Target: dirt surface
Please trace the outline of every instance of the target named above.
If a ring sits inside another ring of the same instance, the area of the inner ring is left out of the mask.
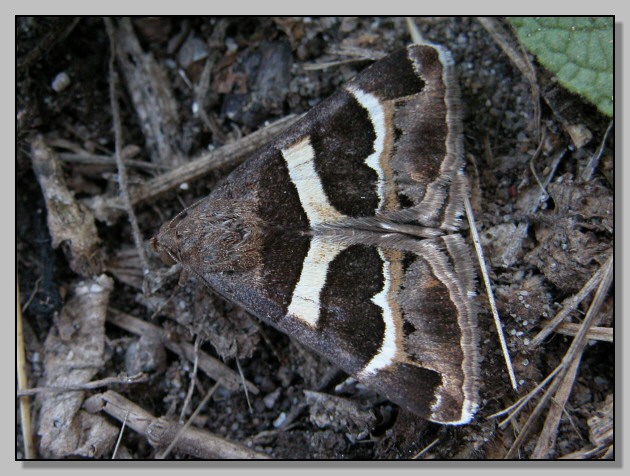
[[[128,421],[115,457],[139,459],[155,458],[219,380],[219,384],[192,423],[198,430],[168,454],[169,458],[395,459],[587,458],[614,457],[611,422],[614,393],[614,372],[612,291],[603,290],[588,343],[578,347],[579,367],[569,368],[565,382],[532,423],[530,433],[509,452],[541,397],[539,392],[504,429],[491,415],[507,407],[536,386],[562,362],[580,322],[584,321],[613,249],[614,133],[604,139],[610,121],[587,103],[562,91],[536,63],[541,119],[538,125],[531,84],[476,18],[419,18],[415,21],[424,39],[447,46],[453,54],[462,91],[467,169],[476,219],[519,388],[512,390],[482,283],[479,288],[482,367],[481,408],[473,423],[460,427],[439,426],[404,412],[298,344],[215,295],[193,277],[179,277],[179,269],[167,269],[147,245],[162,223],[205,195],[244,158],[236,151],[194,178],[178,182],[163,193],[136,201],[138,190],[193,159],[241,145],[251,133],[276,120],[305,112],[374,60],[412,41],[404,18],[157,18],[113,19],[109,32],[103,18],[17,18],[17,263],[29,387],[71,387],[73,391],[42,391],[32,398],[32,444],[37,458],[111,458],[122,420]],[[134,209],[143,252],[139,252],[119,190],[114,122],[119,121],[125,185]],[[563,326],[535,345],[530,344],[545,322],[573,304]],[[114,115],[110,98],[111,37],[116,37],[115,80],[119,112]],[[18,403],[16,410],[16,459],[26,457]],[[589,293],[572,300],[601,268]],[[517,43],[504,22],[494,20],[513,45]],[[551,177],[544,198],[531,167],[543,182]],[[101,380],[104,385],[85,388],[86,383]],[[123,376],[139,376],[133,383]]]

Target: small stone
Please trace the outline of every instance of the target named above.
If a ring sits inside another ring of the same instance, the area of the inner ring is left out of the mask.
[[[71,84],[71,80],[68,74],[64,72],[60,72],[62,73],[57,74],[53,80],[51,86],[54,91],[58,93],[62,92],[65,89]]]
[[[276,428],[280,428],[286,420],[287,416],[285,412],[282,412],[278,417],[275,421],[274,419],[273,426]]]

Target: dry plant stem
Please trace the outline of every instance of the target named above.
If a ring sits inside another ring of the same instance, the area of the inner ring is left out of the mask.
[[[219,149],[201,156],[149,181],[144,185],[134,189],[131,193],[131,200],[134,205],[138,203],[152,199],[159,195],[177,188],[184,183],[191,182],[204,176],[219,168],[226,167],[234,167],[248,156],[257,150],[299,119],[297,115],[290,115],[233,143],[225,145]]]
[[[63,162],[87,165],[110,166],[116,167],[117,163],[116,158],[111,156],[86,153],[59,153],[59,157]],[[152,163],[131,159],[127,159],[122,161],[126,166],[150,170],[161,170],[168,169],[169,167],[157,165]]]
[[[130,413],[127,413],[122,423],[122,425],[120,429],[119,434],[111,459],[115,460],[124,432],[129,414]]]
[[[299,118],[295,115],[290,115],[233,143],[225,145],[219,149],[205,154],[170,171],[154,178],[130,191],[131,205],[154,199],[158,196],[177,188],[181,185],[198,179],[221,167],[234,167],[247,157],[291,125]],[[100,216],[106,217],[108,211],[123,209],[122,200],[118,197],[106,199]]]
[[[407,28],[414,44],[423,43],[423,38],[414,20],[410,17],[405,17]]]
[[[125,385],[138,383],[142,383],[148,380],[147,376],[143,372],[136,375],[127,377],[109,377],[102,379],[89,382],[84,384],[76,385],[71,385],[60,387],[46,386],[48,387],[37,387],[20,390],[18,392],[18,397],[36,395],[42,393],[58,393],[91,390],[112,385]]]
[[[236,362],[239,375],[243,384],[244,391],[248,408],[250,414],[253,414],[253,410],[251,404],[247,387],[245,384],[245,378],[243,373],[242,370],[238,356],[238,352],[237,350]]]
[[[197,417],[200,412],[206,405],[209,400],[215,392],[218,387],[221,383],[221,381],[217,381],[215,384],[203,399],[185,424],[178,430],[173,439],[163,452],[157,455],[156,454],[156,459],[165,459],[170,453],[180,439],[183,434],[190,426],[193,420]]]
[[[598,164],[606,144],[609,134],[612,129],[614,124],[614,120],[611,120],[602,140],[602,141],[595,154],[593,154],[583,172],[581,176],[582,181],[589,181],[593,175],[594,171]]]
[[[162,341],[166,348],[194,363],[195,355],[194,346],[185,342],[177,343],[170,341],[167,337],[165,332],[159,327],[114,309],[110,307],[108,313],[107,320],[117,326],[137,335],[142,335],[153,331],[162,337]],[[202,351],[198,353],[198,362],[199,368],[211,378],[217,381],[221,380],[226,388],[232,391],[235,391],[241,388],[241,380],[239,374],[218,360]],[[259,394],[258,388],[252,383],[246,380],[245,383],[249,391],[255,395]]]
[[[587,344],[586,339],[582,344],[579,353],[571,363],[554,397],[535,448],[530,459],[545,459],[550,457],[550,452],[555,445],[558,427],[576,377],[581,359],[582,353]]]
[[[155,418],[152,414],[115,392],[108,391],[90,398],[86,405],[91,407],[91,412],[102,411],[122,422],[127,418],[127,426],[138,433],[147,437],[150,444],[158,449],[168,445],[182,426],[175,422],[171,422],[164,418]],[[242,459],[267,458],[267,456],[252,450],[244,446],[224,439],[216,435],[194,428],[186,428],[175,447],[180,451],[199,458],[212,459],[220,458],[229,459]]]
[[[527,54],[521,44],[517,47],[514,43],[512,34],[508,33],[498,19],[490,17],[478,17],[477,19],[481,25],[485,28],[499,46],[529,82],[530,86],[534,109],[534,125],[536,133],[537,141],[541,143],[541,125],[540,88],[538,82],[535,69]]]
[[[183,422],[186,411],[190,403],[195,386],[196,381],[197,377],[197,373],[199,358],[199,354],[200,338],[198,334],[195,339],[194,346],[194,352],[193,367],[189,375],[190,382],[187,394],[181,409],[179,421]]]
[[[26,369],[26,362],[22,318],[19,294],[19,285],[16,285],[16,306],[17,310],[16,323],[16,363],[17,369],[18,391],[28,388],[28,381]],[[31,419],[31,405],[29,397],[24,396],[20,398],[20,424],[22,433],[24,448],[24,459],[33,459],[36,455],[33,442]]]
[[[122,129],[117,97],[117,88],[118,78],[115,68],[116,47],[117,48],[113,25],[111,19],[105,18],[104,20],[109,37],[111,50],[109,66],[109,91],[115,137],[115,156],[118,170],[119,192],[125,207],[128,218],[132,228],[132,232],[137,252],[144,271],[145,273],[149,271],[149,265],[144,248],[139,226],[129,197],[126,170],[122,158]]]
[[[499,427],[505,428],[508,423],[512,421],[521,409],[543,388],[551,381],[560,370],[559,366],[546,377],[546,378],[527,394],[520,398],[513,404],[503,410],[500,411],[487,417],[489,419],[504,415],[509,413],[510,415],[499,423]]]
[[[586,448],[558,457],[559,460],[590,460],[594,458],[598,458],[602,459],[605,458],[608,452],[603,455],[601,454],[606,448],[610,449],[610,447],[597,446],[599,447],[590,447]]]
[[[466,193],[464,199],[465,208],[470,228],[473,241],[482,273],[483,278],[491,308],[497,332],[503,353],[507,369],[513,389],[516,390],[518,386],[511,361],[504,335],[501,321],[498,312],[492,291],[490,280],[488,275],[483,252],[477,230],[470,201]]]
[[[417,460],[421,458],[434,446],[440,441],[439,438],[434,439],[429,445],[424,448],[413,457],[412,460]]]
[[[587,340],[593,340],[612,343],[614,339],[614,330],[610,327],[600,327],[594,326],[589,331],[587,335]],[[572,323],[562,323],[555,331],[556,333],[569,336],[575,336],[579,330],[581,326],[580,324]]]
[[[538,202],[535,204],[534,209],[529,212],[533,212],[538,209],[540,203],[546,201],[549,196],[545,183],[540,179],[536,170],[535,163],[542,152],[545,140],[544,140],[546,135],[543,131],[543,137],[540,142],[536,150],[530,159],[529,164],[530,170],[534,178],[538,184],[542,192]]]
[[[607,260],[593,276],[589,280],[577,294],[564,300],[562,308],[554,318],[549,321],[545,326],[530,342],[529,348],[532,349],[541,344],[568,316],[572,312],[576,309],[579,305],[600,283],[606,271],[613,261],[613,254],[611,253]]]
[[[580,354],[583,344],[586,340],[587,333],[590,328],[600,317],[599,312],[612,282],[614,269],[612,259],[605,266],[604,276],[596,293],[583,322],[580,330],[577,334],[559,366],[559,371],[550,386],[544,394],[534,410],[527,420],[504,459],[509,459],[513,458],[516,452],[524,440],[529,434],[535,421],[543,410],[547,402],[556,391],[561,384],[568,369]]]

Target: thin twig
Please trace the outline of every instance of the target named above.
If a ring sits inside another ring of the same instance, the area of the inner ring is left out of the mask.
[[[58,154],[60,159],[64,162],[69,163],[73,163],[87,165],[112,166],[116,166],[117,162],[115,157],[95,154],[91,154],[87,152],[83,153],[73,153],[63,152]],[[169,170],[168,166],[161,165],[134,159],[124,159],[123,162],[126,166],[152,170]]]
[[[193,393],[195,387],[195,383],[197,378],[197,373],[199,358],[199,350],[201,339],[198,333],[195,339],[194,346],[194,352],[193,367],[189,375],[190,382],[187,394],[181,409],[179,421],[183,423],[186,410],[190,403]]]
[[[534,109],[534,124],[536,141],[542,144],[541,131],[540,87],[538,83],[536,71],[528,55],[520,43],[517,48],[514,44],[512,37],[506,30],[498,19],[489,17],[478,17],[477,19],[512,62],[521,72],[529,82]]]
[[[104,412],[122,422],[127,417],[127,427],[147,438],[148,443],[158,449],[167,446],[174,438],[183,425],[171,421],[165,418],[158,418],[116,392],[109,390],[101,394],[94,395],[84,403],[84,407],[89,408],[90,413]],[[176,446],[179,452],[203,459],[269,459],[267,455],[251,449],[241,444],[230,441],[209,432],[192,427],[186,427],[179,436]],[[194,413],[189,421],[193,420],[198,413]]]
[[[587,339],[590,340],[613,343],[614,339],[614,329],[610,327],[605,327],[593,326],[587,334]],[[581,324],[573,323],[561,323],[555,330],[556,333],[569,336],[575,336],[579,331]]]
[[[430,444],[420,451],[414,456],[410,459],[414,460],[418,460],[423,456],[434,446],[440,441],[439,438],[434,439]]]
[[[29,297],[25,303],[22,307],[22,312],[26,311],[36,295],[39,289],[39,285],[42,280],[42,276],[38,277],[34,284],[34,288]],[[18,304],[19,306],[19,301]]]
[[[555,394],[540,435],[535,448],[531,455],[531,459],[544,459],[549,457],[549,452],[555,444],[559,423],[572,389],[578,371],[582,353],[587,344],[586,339],[582,344],[582,350],[572,362],[562,380]]]
[[[237,351],[236,360],[237,368],[243,384],[243,387],[250,415],[251,414],[253,414],[253,410],[251,404],[247,387],[245,384],[245,379],[240,363],[238,356],[238,345],[237,347]]]
[[[49,393],[59,393],[92,390],[113,385],[126,385],[146,382],[148,379],[146,374],[142,373],[135,374],[137,375],[122,377],[110,377],[80,384],[61,386],[54,386],[36,387],[20,390],[16,393],[18,397]]]
[[[144,183],[136,185],[130,192],[130,198],[132,206],[153,199],[165,193],[177,188],[184,183],[188,183],[198,179],[219,168],[235,166],[266,143],[295,123],[300,116],[294,115],[289,115],[245,137],[183,164]],[[96,197],[92,200],[86,200],[86,204],[91,207],[96,216],[102,220],[108,220],[111,214],[115,213],[124,208],[121,197],[106,198],[102,197]]]
[[[473,241],[477,254],[492,313],[507,369],[513,389],[517,390],[518,386],[505,339],[502,324],[498,312],[492,290],[479,237],[476,226],[470,201],[467,194],[464,194],[464,203]]]
[[[119,434],[114,450],[112,454],[112,458],[110,459],[114,460],[116,459],[116,455],[124,432],[129,414],[129,412],[127,412],[123,421],[120,429]]]
[[[18,391],[25,389],[28,385],[28,381],[26,369],[26,356],[24,342],[24,338],[22,316],[19,293],[19,285],[16,285],[16,305],[17,309],[16,324],[16,360],[18,387]],[[24,447],[24,455],[25,459],[33,459],[36,455],[31,428],[31,408],[30,399],[25,396],[20,398],[20,422]],[[16,283],[18,282],[16,276]]]
[[[530,170],[534,178],[538,184],[542,191],[542,193],[538,201],[535,206],[537,208],[539,204],[547,200],[549,196],[546,185],[539,177],[535,167],[535,163],[540,155],[541,155],[544,144],[546,133],[547,132],[543,131],[543,136],[537,148],[534,153],[530,159],[529,164]]]
[[[157,455],[156,454],[156,459],[165,459],[169,455],[171,450],[174,448],[182,434],[189,428],[193,421],[204,407],[222,382],[223,381],[219,380],[215,384],[200,403],[190,417],[186,422],[178,431],[171,442],[163,452]]]
[[[565,299],[560,310],[531,341],[528,347],[531,349],[537,346],[553,332],[565,319],[570,313],[574,311],[587,296],[600,284],[605,272],[613,260],[613,254],[611,253],[607,260],[582,288],[577,294],[569,298]]]
[[[406,23],[407,28],[410,35],[414,44],[421,44],[425,42],[413,18],[409,17],[405,17]]]
[[[143,244],[141,232],[136,218],[128,191],[126,169],[122,157],[122,127],[121,123],[117,97],[117,90],[118,76],[115,69],[116,49],[116,42],[113,24],[110,18],[104,18],[105,23],[110,42],[109,81],[110,104],[111,106],[115,140],[115,155],[118,172],[119,192],[125,207],[132,230],[133,237],[137,252],[145,273],[149,271],[150,267],[146,255]]]
[[[506,455],[504,459],[512,459],[519,448],[532,429],[534,423],[545,407],[547,402],[557,390],[561,383],[568,369],[580,353],[589,329],[596,323],[600,316],[599,312],[612,282],[613,276],[613,262],[607,262],[604,276],[599,286],[583,322],[580,330],[573,340],[562,361],[559,366],[557,374],[550,386],[544,394],[534,410],[530,415]]]
[[[614,124],[614,120],[611,120],[598,149],[595,154],[593,154],[584,170],[583,171],[581,177],[582,181],[589,181],[591,178],[594,171],[598,164],[606,144],[609,134],[612,129]]]
[[[189,343],[185,342],[176,343],[166,337],[164,330],[155,325],[129,315],[110,307],[107,317],[107,320],[117,326],[137,335],[142,335],[150,333],[156,333],[162,337],[162,341],[165,347],[178,355],[187,359],[192,362],[195,357],[194,346]],[[222,362],[212,357],[204,352],[199,352],[199,368],[211,378],[217,381],[219,380],[223,381],[225,386],[228,390],[235,391],[239,390],[241,386],[241,381],[239,375]],[[252,382],[246,380],[245,384],[253,395],[258,395],[260,391]]]
[[[498,427],[504,428],[532,398],[534,396],[545,386],[552,380],[555,375],[559,372],[560,368],[558,367],[533,389],[510,406],[498,412],[487,417],[489,419],[501,416],[507,413],[511,413],[508,417],[499,423]]]

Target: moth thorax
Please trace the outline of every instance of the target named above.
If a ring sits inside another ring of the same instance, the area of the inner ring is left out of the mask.
[[[256,220],[246,214],[239,216],[234,215],[217,217],[207,222],[204,232],[205,239],[198,244],[202,249],[202,256],[206,257],[208,269],[213,272],[230,271],[243,271],[251,268],[258,263],[262,236],[261,229]]]

